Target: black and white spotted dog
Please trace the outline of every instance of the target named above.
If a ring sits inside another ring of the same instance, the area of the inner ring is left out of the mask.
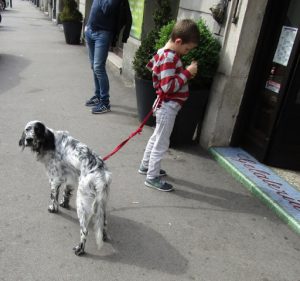
[[[58,212],[58,205],[65,208],[69,208],[69,202],[72,190],[78,186],[76,203],[77,207],[77,213],[80,225],[80,243],[74,249],[76,255],[80,255],[84,253],[86,238],[87,238],[89,221],[93,221],[97,245],[99,249],[104,241],[107,237],[106,230],[106,206],[111,179],[111,175],[108,171],[102,159],[92,151],[84,144],[70,136],[68,132],[64,131],[56,131],[46,127],[41,121],[31,121],[26,125],[18,144],[24,148],[29,146],[36,155],[38,161],[44,163],[48,174],[51,191],[50,204],[48,208],[49,212],[54,213]],[[62,200],[58,203],[59,190],[62,185],[64,188]]]

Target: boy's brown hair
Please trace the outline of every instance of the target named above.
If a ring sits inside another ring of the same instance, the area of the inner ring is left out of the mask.
[[[173,28],[170,38],[174,43],[177,38],[181,39],[183,44],[192,43],[198,44],[200,39],[200,33],[197,25],[193,20],[189,19],[184,19],[179,21],[178,21]]]

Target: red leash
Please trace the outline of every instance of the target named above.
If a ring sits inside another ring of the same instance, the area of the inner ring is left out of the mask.
[[[144,126],[152,114],[153,112],[156,108],[159,103],[160,99],[161,98],[157,98],[157,99],[150,111],[141,123],[137,130],[130,134],[128,138],[123,141],[117,146],[107,155],[102,159],[105,161],[108,159],[118,151],[132,138],[136,135],[141,133]]]

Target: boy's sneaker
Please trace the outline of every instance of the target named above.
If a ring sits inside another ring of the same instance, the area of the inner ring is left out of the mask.
[[[148,170],[148,168],[147,168],[142,165],[141,164],[138,170],[139,173],[145,175],[147,174]],[[159,177],[162,177],[167,175],[166,171],[161,169],[160,172]]]
[[[105,113],[111,111],[110,109],[110,105],[107,105],[107,106],[103,104],[99,103],[101,104],[99,104],[93,108],[92,109],[92,113],[95,114],[100,114]]]
[[[173,186],[170,184],[164,181],[162,181],[158,176],[157,178],[151,179],[146,179],[145,184],[148,187],[150,187],[158,190],[161,191],[169,192],[174,190]]]
[[[93,97],[86,101],[85,105],[89,107],[95,106],[99,104],[100,102],[99,98],[97,96],[93,96]]]

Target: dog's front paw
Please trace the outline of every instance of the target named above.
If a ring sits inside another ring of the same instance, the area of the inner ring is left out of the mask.
[[[83,243],[79,243],[79,245],[73,248],[73,249],[75,253],[75,255],[79,256],[84,254],[85,252],[84,253],[84,248]]]
[[[51,213],[57,213],[58,211],[58,205],[54,203],[52,205],[51,203],[48,207],[48,211]]]

